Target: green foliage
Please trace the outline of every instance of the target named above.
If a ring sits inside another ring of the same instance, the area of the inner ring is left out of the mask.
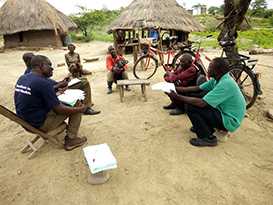
[[[88,42],[94,39],[92,35],[96,32],[94,32],[95,29],[99,29],[104,27],[108,24],[120,14],[120,10],[111,11],[106,9],[100,10],[89,10],[84,7],[80,7],[81,11],[79,14],[71,16],[72,20],[77,24],[78,28],[82,33],[82,35],[77,34],[72,34],[72,39],[79,41],[83,41]]]
[[[257,46],[263,48],[273,48],[273,40],[272,42],[273,37],[273,33],[272,29],[260,29],[258,30],[253,30],[243,31],[239,32],[239,36],[237,40],[237,44],[239,49],[242,50],[246,50],[255,46]],[[217,38],[219,34],[219,32],[195,32],[191,34],[190,38],[194,41],[198,39],[203,38],[201,46],[207,48],[220,48],[218,44]],[[208,39],[205,38],[206,36],[212,34],[213,36],[212,38]]]
[[[108,34],[104,31],[94,31],[93,30],[92,35],[94,39],[94,40],[108,42],[113,42],[113,36],[112,34]]]
[[[252,9],[251,11],[251,15],[258,17],[265,17],[265,13],[267,8],[267,4],[266,0],[255,0],[251,5]]]
[[[270,19],[269,17],[269,22],[272,28],[273,26],[273,15]]]
[[[206,15],[201,15],[197,17],[199,22],[205,27],[206,31],[211,32],[213,32],[217,30],[217,25],[219,25],[220,21],[215,18],[214,16]]]
[[[259,18],[253,17],[249,19],[250,25],[251,23],[252,28],[272,28],[272,25],[270,21],[270,18]]]
[[[219,7],[211,6],[213,7],[211,7],[208,9],[208,13],[212,15],[216,15],[219,11]]]
[[[272,42],[273,37],[273,33],[272,29],[260,29],[258,30],[251,30],[243,32],[239,34],[240,38],[242,38],[250,40],[255,44],[262,48],[273,48],[273,40]]]

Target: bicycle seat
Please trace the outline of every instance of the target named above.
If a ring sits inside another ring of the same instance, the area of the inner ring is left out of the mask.
[[[192,42],[178,42],[177,45],[178,48],[181,49],[190,48],[192,44],[190,43]]]
[[[248,60],[251,58],[248,56],[244,56],[246,55],[239,54],[240,61],[241,60],[245,60],[243,61]],[[254,59],[253,58],[253,60],[254,60]]]
[[[223,47],[233,46],[236,45],[235,41],[219,41],[220,46]]]

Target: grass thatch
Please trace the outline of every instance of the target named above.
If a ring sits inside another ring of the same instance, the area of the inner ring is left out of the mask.
[[[36,30],[53,30],[62,32],[66,32],[71,29],[76,28],[76,25],[66,16],[62,13],[56,9],[45,0],[7,0],[0,10],[0,34],[6,35],[7,34],[11,34],[23,31]]]
[[[139,21],[145,22],[144,28],[145,27],[147,28],[156,27],[164,29],[169,29],[180,30],[185,32],[202,31],[202,26],[195,20],[191,14],[190,14],[174,0],[134,0],[122,13],[119,18],[112,23],[109,27],[110,31],[120,29],[132,29],[138,27]]]

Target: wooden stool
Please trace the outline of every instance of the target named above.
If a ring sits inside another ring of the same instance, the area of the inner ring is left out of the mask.
[[[100,185],[105,183],[110,179],[110,175],[109,172],[105,171],[101,171],[103,172],[100,172],[96,174],[91,174],[90,172],[88,179],[88,183],[92,185]]]
[[[141,89],[142,95],[145,101],[147,101],[146,90],[146,86],[150,85],[150,81],[148,80],[135,79],[131,80],[119,80],[117,81],[117,85],[119,89],[120,97],[120,101],[123,102],[124,94],[124,88],[125,86],[140,85],[141,87]]]

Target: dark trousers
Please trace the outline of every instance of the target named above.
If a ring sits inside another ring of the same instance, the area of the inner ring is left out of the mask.
[[[198,138],[204,138],[208,139],[212,137],[213,133],[215,132],[215,128],[226,131],[225,126],[224,128],[222,117],[220,111],[210,106],[206,106],[205,108],[201,108],[191,105],[187,105],[186,108],[186,112],[196,132]]]

